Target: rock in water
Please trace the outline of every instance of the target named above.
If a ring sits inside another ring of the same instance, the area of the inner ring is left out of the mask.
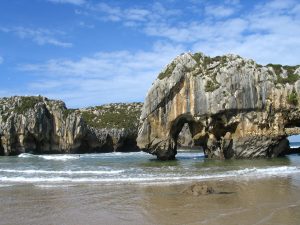
[[[211,194],[215,193],[214,189],[210,186],[209,186],[206,184],[198,183],[196,183],[188,187],[184,190],[183,189],[183,193],[192,195],[196,196],[203,195]]]
[[[270,64],[263,66],[256,63],[252,60],[245,59],[239,56],[231,54],[212,58],[200,53],[193,54],[186,53],[177,57],[162,71],[154,82],[146,97],[141,116],[141,123],[137,141],[140,148],[147,152],[155,155],[161,160],[174,159],[177,152],[177,142],[178,136],[184,124],[188,123],[194,142],[202,146],[207,157],[212,158],[244,158],[275,157],[288,148],[287,136],[300,133],[299,123],[300,119],[299,103],[300,85],[300,66],[285,66]]]
[[[82,109],[67,109],[64,102],[55,100],[50,100],[44,97],[39,96],[24,97],[17,96],[9,98],[0,98],[0,155],[14,155],[26,152],[41,154],[46,153],[81,153],[137,150],[136,141],[139,119],[142,103],[122,104],[112,104]]]

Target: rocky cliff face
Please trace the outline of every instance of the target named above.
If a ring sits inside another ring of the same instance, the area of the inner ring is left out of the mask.
[[[159,74],[148,93],[142,110],[141,121],[138,138],[138,146],[147,152],[156,155],[161,159],[173,159],[176,154],[178,135],[184,124],[188,122],[194,141],[201,145],[209,158],[244,158],[275,157],[288,148],[287,135],[300,134],[300,112],[298,103],[300,91],[300,66],[284,66],[271,64],[264,66],[257,64],[252,60],[248,60],[236,55],[225,55],[212,58],[200,53],[193,54],[187,53],[177,57]]]
[[[45,153],[79,153],[96,152],[119,151],[133,150],[138,149],[135,140],[137,135],[138,121],[142,105],[141,103],[123,104],[112,104],[84,109],[67,109],[63,101],[50,100],[44,97],[17,97],[5,98],[0,99],[0,155],[14,155],[26,152],[36,153],[40,154]]]

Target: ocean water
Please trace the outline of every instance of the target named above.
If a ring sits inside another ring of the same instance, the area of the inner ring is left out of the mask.
[[[157,161],[154,156],[141,152],[70,155],[41,155],[23,154],[11,157],[0,157],[0,224],[139,224],[300,224],[300,155],[290,155],[286,157],[271,159],[243,160],[210,160],[205,158],[202,152],[185,150],[179,150],[175,161]],[[218,194],[197,197],[184,195],[182,190],[196,181],[211,184],[218,192],[227,194]]]
[[[205,159],[203,153],[195,151],[179,150],[175,161],[162,162],[155,159],[155,157],[143,152],[121,153],[88,154],[76,155],[34,155],[25,153],[15,157],[0,157],[0,186],[25,184],[42,185],[70,185],[94,183],[110,185],[121,184],[161,184],[180,183],[190,181],[210,180],[219,179],[254,179],[273,176],[287,176],[295,174],[300,174],[300,158],[296,155],[283,158],[273,159],[247,160],[236,160],[222,161]]]
[[[290,147],[293,148],[299,148],[300,146],[300,142],[290,142]]]

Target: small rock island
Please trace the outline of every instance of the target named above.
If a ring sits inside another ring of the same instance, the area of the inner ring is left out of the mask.
[[[208,158],[227,159],[274,157],[278,156],[290,147],[287,137],[291,135],[300,134],[300,112],[298,103],[300,91],[300,66],[283,66],[275,64],[269,64],[265,66],[260,65],[252,60],[245,59],[237,55],[230,54],[222,56],[210,57],[200,53],[185,53],[174,59],[158,76],[148,93],[142,109],[141,124],[137,140],[138,146],[143,150],[154,155],[163,160],[174,159],[177,152],[177,144],[178,136],[184,124],[188,124],[194,143],[203,147],[205,154]]]

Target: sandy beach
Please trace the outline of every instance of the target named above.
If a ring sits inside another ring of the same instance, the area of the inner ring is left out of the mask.
[[[1,224],[29,224],[34,225],[43,224],[47,225],[58,224],[72,225],[79,224],[176,224],[249,224],[278,224],[295,225],[300,223],[300,177],[257,179],[238,181],[231,180],[202,182],[212,186],[218,192],[226,192],[197,196],[189,195],[181,192],[192,183],[165,185],[108,185],[101,185],[97,184],[68,186],[42,185],[37,186],[27,185],[22,185],[11,187],[0,187],[1,204],[0,209]]]

